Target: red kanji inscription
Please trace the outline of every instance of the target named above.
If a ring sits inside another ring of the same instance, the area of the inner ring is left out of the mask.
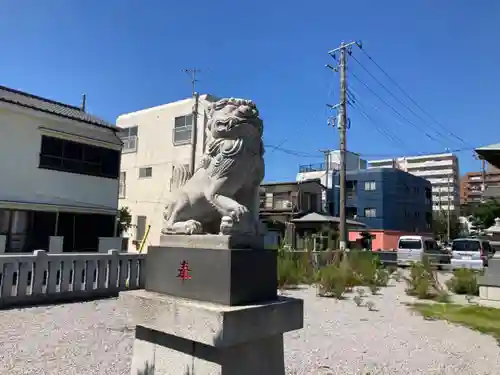
[[[178,273],[177,277],[181,279],[183,281],[192,279],[191,275],[188,273],[191,271],[189,267],[188,262],[184,260],[185,261],[182,261],[179,270],[178,268]]]

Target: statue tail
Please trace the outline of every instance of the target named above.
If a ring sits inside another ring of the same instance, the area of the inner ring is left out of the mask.
[[[176,190],[180,188],[186,184],[188,180],[192,177],[189,169],[189,165],[183,165],[185,164],[181,165],[177,165],[173,167],[172,174],[172,191]]]
[[[183,187],[192,176],[189,169],[189,165],[183,165],[177,165],[173,166],[172,172],[172,176],[170,182],[170,191],[173,193],[165,207],[164,215],[164,220],[167,221],[169,220],[172,214],[174,205],[176,198],[175,190],[176,191]]]

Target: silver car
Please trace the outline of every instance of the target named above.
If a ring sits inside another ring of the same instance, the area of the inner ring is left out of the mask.
[[[488,260],[493,254],[493,250],[490,245],[489,241],[476,238],[462,238],[453,240],[451,247],[452,255],[451,264],[453,268],[470,268],[481,269],[488,265]]]

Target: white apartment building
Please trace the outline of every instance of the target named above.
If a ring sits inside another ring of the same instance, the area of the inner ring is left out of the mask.
[[[101,237],[115,237],[118,209],[119,167],[122,143],[116,134],[117,130],[115,126],[85,112],[82,108],[58,102],[6,87],[0,86],[0,252],[30,252],[36,249],[55,251],[97,251]]]
[[[428,180],[432,184],[433,202],[433,210],[447,212],[449,207],[450,211],[458,212],[460,202],[459,175],[459,165],[457,157],[451,153],[416,156],[409,156],[392,159],[375,160],[369,161],[369,168],[398,168],[414,175],[422,177]]]
[[[135,250],[146,235],[145,248],[150,245],[159,245],[159,240],[164,222],[163,217],[164,208],[170,197],[176,189],[180,179],[190,171],[193,155],[193,140],[196,145],[194,149],[194,159],[196,164],[203,152],[206,138],[205,129],[207,118],[205,111],[210,103],[218,100],[210,95],[201,95],[199,99],[196,135],[193,131],[193,107],[195,103],[194,97],[131,113],[120,115],[116,123],[118,127],[122,129],[120,133],[124,145],[122,150],[119,203],[120,207],[129,207],[132,217],[132,227],[128,234],[129,238],[129,250]]]
[[[325,163],[312,164],[299,166],[299,172],[296,177],[296,181],[300,182],[302,181],[314,179],[320,179],[322,185],[330,189],[332,188],[332,175],[333,171],[339,171],[340,167],[340,150],[330,151],[328,158],[328,165]],[[367,161],[361,158],[359,154],[347,151],[345,155],[346,159],[346,171],[352,170],[365,169],[367,168]],[[326,209],[326,191],[323,191],[322,196],[322,204]],[[326,174],[328,168],[328,176]]]

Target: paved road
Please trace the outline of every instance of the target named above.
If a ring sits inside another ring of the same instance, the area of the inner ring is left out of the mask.
[[[441,321],[426,321],[419,316],[412,314],[401,302],[409,299],[404,294],[404,284],[396,284],[383,290],[381,295],[368,298],[374,301],[378,311],[372,312],[363,307],[357,307],[352,300],[338,301],[316,297],[314,288],[289,292],[293,296],[305,299],[305,326],[303,330],[285,334],[285,354],[289,374],[310,375],[335,374],[454,374],[500,374],[500,350],[495,340],[488,336]],[[133,332],[130,318],[114,299],[101,301],[53,306],[0,311],[0,375],[129,375],[129,368],[133,338]]]

